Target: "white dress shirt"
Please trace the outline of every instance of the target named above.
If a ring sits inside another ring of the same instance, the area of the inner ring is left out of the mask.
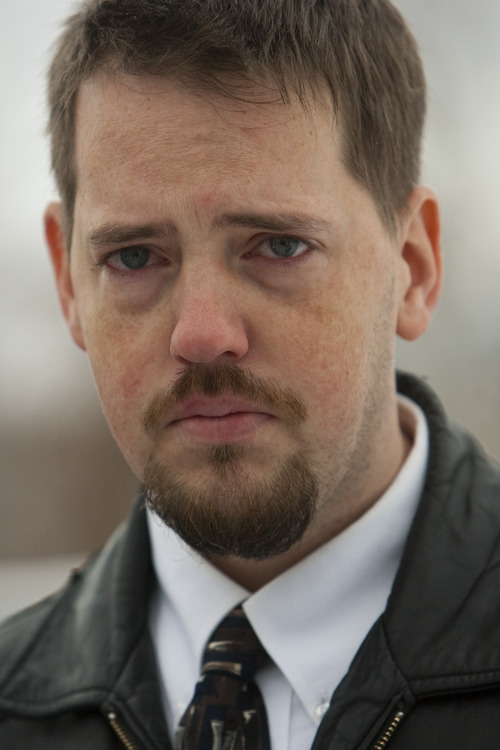
[[[408,532],[423,488],[428,454],[428,428],[423,413],[414,403],[399,396],[400,424],[413,442],[413,447],[394,481],[384,494],[363,516],[337,536],[253,594],[235,583],[185,544],[152,513],[148,511],[153,561],[159,584],[151,602],[150,627],[157,659],[167,722],[172,738],[178,722],[192,698],[206,644],[213,630],[232,608],[242,601],[249,620],[273,662],[256,676],[266,706],[273,750],[305,750],[311,747],[318,726],[329,705],[331,695],[347,671],[352,660],[370,628],[384,610],[401,557]]]

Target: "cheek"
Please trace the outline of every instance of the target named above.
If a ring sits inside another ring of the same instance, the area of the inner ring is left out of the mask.
[[[300,369],[309,368],[311,381],[330,377],[335,373],[346,375],[349,367],[353,366],[361,355],[366,334],[366,321],[349,294],[337,284],[334,290],[328,289],[319,300],[316,293],[314,301],[299,306],[288,319],[288,335],[283,339],[290,344],[289,351],[293,363]]]
[[[126,458],[134,471],[139,475],[144,461],[147,457],[150,447],[141,425],[145,408],[152,394],[152,372],[167,372],[160,361],[162,357],[162,344],[157,341],[153,330],[148,336],[148,326],[144,326],[109,315],[101,311],[86,319],[85,328],[85,336],[87,351],[103,410],[110,429]],[[162,382],[158,387],[166,384]]]
[[[277,350],[283,352],[280,365],[284,380],[305,402],[311,421],[325,438],[331,433],[337,435],[357,422],[363,406],[367,385],[373,338],[373,322],[367,303],[363,305],[357,303],[358,295],[348,294],[345,289],[343,294],[324,295],[322,300],[303,307],[299,313],[291,318],[287,336],[277,340]]]
[[[136,348],[131,346],[126,337],[115,336],[111,340],[108,336],[100,341],[96,340],[91,342],[87,347],[88,354],[96,385],[102,404],[103,410],[113,432],[118,439],[119,435],[131,420],[143,398],[145,375],[145,370],[141,365]]]

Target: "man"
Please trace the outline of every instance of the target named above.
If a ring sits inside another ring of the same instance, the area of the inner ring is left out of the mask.
[[[433,192],[417,183],[425,106],[425,83],[415,43],[399,14],[386,0],[183,0],[89,0],[69,19],[50,69],[49,99],[53,165],[62,200],[46,209],[46,232],[62,307],[75,343],[88,352],[105,415],[123,453],[144,487],[130,520],[63,592],[7,622],[0,633],[0,746],[8,748],[234,748],[245,747],[300,748],[494,748],[500,731],[500,667],[498,547],[500,476],[471,438],[449,425],[434,395],[414,377],[394,376],[394,335],[412,340],[424,333],[438,299],[441,281],[438,208]],[[221,620],[240,605],[268,655],[253,677],[222,677],[227,695],[235,687],[254,702],[231,720],[219,694],[216,720],[206,674],[201,681],[210,728],[201,730],[199,688],[191,704],[207,643]]]

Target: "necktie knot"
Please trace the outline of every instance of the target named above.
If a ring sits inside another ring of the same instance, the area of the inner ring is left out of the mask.
[[[265,708],[258,688],[253,678],[256,671],[268,661],[269,657],[255,634],[241,607],[237,607],[223,621],[214,632],[204,652],[201,676],[197,684],[194,696],[179,724],[176,746],[177,750],[269,750],[269,736]]]
[[[242,608],[237,606],[222,622],[214,632],[204,652],[202,670],[202,675],[213,672],[235,676],[244,680],[252,679],[257,671],[270,659],[252,628]]]

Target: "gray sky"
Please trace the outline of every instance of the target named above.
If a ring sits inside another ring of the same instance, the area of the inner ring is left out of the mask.
[[[401,346],[398,356],[401,364],[429,377],[454,416],[472,426],[492,453],[500,458],[500,181],[500,3],[496,0],[399,0],[397,4],[411,21],[422,50],[430,86],[430,114],[425,153],[425,179],[441,196],[444,230],[444,248],[447,279],[442,305],[430,332],[421,343]],[[32,422],[51,424],[53,417],[78,424],[95,398],[85,357],[71,343],[58,310],[42,236],[41,217],[44,205],[54,192],[48,171],[44,127],[44,75],[50,43],[55,36],[58,20],[69,13],[74,3],[67,0],[18,0],[3,7],[0,29],[0,84],[3,104],[0,117],[1,211],[2,232],[0,290],[0,344],[2,361],[0,371],[0,418],[4,429],[28,429]]]

